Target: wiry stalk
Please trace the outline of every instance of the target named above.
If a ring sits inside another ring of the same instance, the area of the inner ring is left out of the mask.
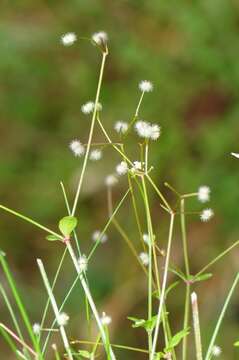
[[[37,263],[45,286],[54,312],[56,319],[58,319],[60,314],[58,308],[57,304],[50,285],[44,266],[41,260],[39,259],[37,259]],[[63,325],[59,325],[59,328],[60,332],[63,342],[65,349],[70,360],[73,360],[73,357],[71,351],[70,346],[66,333],[65,329]]]
[[[167,282],[169,263],[171,252],[172,238],[173,234],[174,220],[175,216],[174,213],[171,214],[169,231],[168,242],[167,251],[165,263],[164,273],[163,277],[162,288],[160,296],[160,301],[157,315],[157,319],[155,329],[152,350],[150,356],[150,360],[153,360],[155,354],[158,336],[159,331],[159,327],[161,319],[162,312],[165,299],[165,294]]]
[[[80,177],[78,184],[76,193],[73,206],[71,213],[72,216],[74,216],[76,209],[80,193],[87,164],[89,156],[90,148],[91,146],[94,129],[96,119],[97,111],[97,105],[99,101],[100,93],[102,82],[105,64],[106,58],[108,54],[108,50],[104,52],[103,53],[101,67],[100,72],[97,89],[93,114],[91,124],[90,131],[85,154],[83,165]]]

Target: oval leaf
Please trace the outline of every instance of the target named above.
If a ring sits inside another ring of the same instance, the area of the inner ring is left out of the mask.
[[[63,217],[59,222],[59,228],[61,232],[64,236],[69,236],[76,227],[77,225],[77,219],[75,217],[71,216],[65,216],[67,217]]]
[[[45,237],[47,238],[46,239],[49,241],[61,241],[61,238],[54,235],[49,235]]]

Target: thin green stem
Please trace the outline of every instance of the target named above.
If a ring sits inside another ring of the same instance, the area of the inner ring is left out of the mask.
[[[181,231],[182,235],[183,251],[185,270],[187,279],[189,279],[190,275],[190,268],[188,254],[187,236],[186,234],[185,213],[185,202],[184,198],[181,198],[180,205],[180,209]],[[186,285],[185,303],[184,310],[184,320],[183,324],[184,330],[188,328],[189,319],[190,299],[190,295],[191,287],[190,282],[187,282]],[[187,350],[188,338],[186,335],[183,339],[182,344],[182,360],[186,360],[187,356]]]
[[[106,58],[108,54],[108,51],[103,52],[103,53],[100,71],[97,89],[95,101],[95,104],[92,118],[90,130],[87,144],[86,151],[83,164],[81,173],[76,192],[72,210],[70,215],[74,216],[79,198],[80,193],[83,181],[89,156],[90,149],[92,141],[95,124],[97,112],[97,105],[99,101],[100,94],[102,83],[104,70],[105,66]]]
[[[205,359],[205,360],[209,360],[211,356],[213,346],[215,345],[216,338],[220,329],[224,316],[234,291],[239,281],[239,272],[238,272],[233,283],[231,288],[226,299],[221,312],[220,314],[216,325],[210,342],[207,353]]]
[[[157,319],[155,327],[153,342],[152,351],[150,355],[150,360],[153,360],[155,355],[157,342],[159,331],[159,329],[163,307],[165,300],[165,296],[167,281],[171,251],[172,241],[173,236],[174,220],[175,216],[172,212],[170,219],[170,223],[168,241],[167,251],[165,263],[163,279],[159,305],[157,316]]]
[[[235,247],[238,245],[239,245],[239,240],[236,241],[236,242],[226,249],[210,262],[199,271],[195,276],[196,277],[200,275],[210,268],[213,265],[218,261],[224,256],[228,253]]]
[[[126,350],[138,352],[148,354],[148,350],[134,347],[122,345],[116,344],[111,344],[112,347],[124,350]],[[86,344],[92,345],[96,343],[92,341],[76,340],[77,341],[73,341],[72,344],[78,344],[76,343],[82,344]],[[98,342],[98,345],[104,346],[102,342]]]
[[[0,209],[4,209],[3,210],[12,214],[34,225],[48,233],[54,235],[59,238],[63,240],[63,236],[57,233],[42,225],[30,218],[24,215],[9,208],[2,205],[0,205]]]
[[[1,251],[0,253],[0,262],[2,266],[4,272],[7,279],[12,292],[18,308],[22,318],[30,337],[36,351],[39,357],[39,360],[43,360],[42,355],[39,346],[39,344],[33,332],[32,326],[29,319],[28,315],[25,309],[17,289],[15,282],[9,269],[6,261],[4,257],[5,256]]]
[[[41,260],[39,259],[37,259],[37,263],[43,280],[45,286],[51,303],[56,319],[59,319],[60,312],[59,312],[57,304],[50,285],[44,266]],[[70,360],[73,360],[73,357],[71,351],[70,346],[66,333],[64,326],[59,324],[59,328],[63,343],[68,356]]]

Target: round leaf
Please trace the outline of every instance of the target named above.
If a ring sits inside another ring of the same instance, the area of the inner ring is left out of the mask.
[[[77,225],[77,219],[75,217],[71,216],[65,216],[67,217],[63,217],[59,222],[59,228],[61,232],[64,236],[69,236],[76,227]]]

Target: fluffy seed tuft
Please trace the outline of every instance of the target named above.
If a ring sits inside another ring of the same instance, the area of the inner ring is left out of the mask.
[[[80,156],[84,155],[85,151],[85,148],[84,147],[79,140],[73,140],[70,144],[69,146],[71,150],[76,157],[80,157]]]
[[[208,221],[214,216],[214,214],[213,210],[209,208],[210,209],[205,209],[201,212],[200,217],[200,218],[203,222],[207,222]]]
[[[76,34],[73,32],[69,32],[61,36],[61,41],[64,46],[70,46],[74,44],[76,42],[77,38]]]
[[[149,92],[153,91],[153,86],[152,82],[151,82],[147,80],[142,80],[139,84],[139,89],[143,92]]]
[[[210,196],[210,188],[207,186],[200,186],[198,190],[198,200],[203,203],[207,202],[208,200],[209,202]]]
[[[126,133],[128,129],[128,123],[121,121],[117,121],[114,126],[115,131],[122,134]]]
[[[67,314],[64,312],[63,312],[59,314],[57,318],[57,322],[59,326],[66,326],[69,320],[69,318],[68,314]]]

